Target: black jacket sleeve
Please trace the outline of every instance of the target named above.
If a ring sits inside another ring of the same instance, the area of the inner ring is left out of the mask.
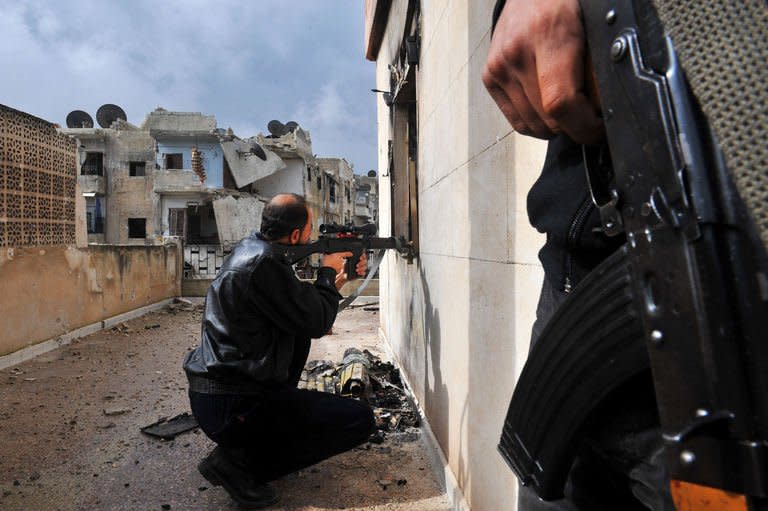
[[[318,338],[326,334],[335,320],[338,309],[338,303],[341,296],[335,288],[335,273],[333,269],[325,267],[319,269],[317,279],[314,284],[299,281],[289,265],[266,257],[254,271],[251,277],[251,286],[254,305],[280,329],[298,336]]]

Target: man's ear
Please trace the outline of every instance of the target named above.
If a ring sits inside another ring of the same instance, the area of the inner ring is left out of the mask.
[[[293,245],[298,244],[301,238],[301,232],[299,229],[295,229],[291,232],[290,236],[289,241],[290,239],[290,244]]]

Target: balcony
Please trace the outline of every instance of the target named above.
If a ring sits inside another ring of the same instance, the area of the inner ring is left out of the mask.
[[[200,182],[198,175],[187,169],[182,170],[155,170],[154,191],[158,193],[200,192],[206,190],[205,184]]]
[[[103,175],[79,175],[77,178],[82,193],[92,194],[104,196],[106,192],[105,179]]]

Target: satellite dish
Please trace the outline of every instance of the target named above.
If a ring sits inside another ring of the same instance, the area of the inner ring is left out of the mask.
[[[87,112],[80,110],[74,110],[69,113],[66,118],[66,124],[68,128],[93,128],[93,120],[91,116]]]
[[[300,125],[296,122],[294,121],[290,121],[285,124],[285,128],[290,132],[294,132],[299,126]]]
[[[255,155],[261,159],[265,161],[267,160],[267,156],[262,147],[257,143],[253,142],[250,150],[251,154]]]
[[[104,104],[97,110],[96,117],[99,124],[102,128],[110,128],[115,121],[119,119],[126,121],[127,117],[122,108],[113,104]]]
[[[280,137],[288,133],[288,130],[284,124],[277,120],[272,120],[268,122],[267,128],[271,135],[276,137]]]
[[[369,170],[369,172],[367,174],[368,177],[376,177],[376,171],[374,170]]]

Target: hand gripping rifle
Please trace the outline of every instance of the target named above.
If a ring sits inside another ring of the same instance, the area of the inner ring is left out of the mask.
[[[606,128],[609,170],[599,149],[585,148],[584,159],[594,202],[599,211],[605,235],[626,234],[627,243],[581,281],[549,322],[531,352],[514,391],[498,448],[520,479],[546,501],[562,497],[567,475],[584,432],[597,420],[606,425],[612,418],[600,404],[638,402],[636,389],[649,387],[660,425],[664,461],[678,509],[768,509],[768,189],[766,99],[765,95],[768,19],[764,2],[750,0],[694,2],[654,0],[583,0],[581,5]],[[712,490],[735,505],[685,504]]]
[[[358,277],[356,266],[362,254],[367,251],[393,249],[405,256],[411,255],[413,248],[402,238],[390,237],[384,238],[375,236],[377,229],[375,224],[370,223],[358,226],[352,224],[342,225],[332,223],[330,224],[322,224],[319,229],[321,234],[318,240],[304,245],[288,245],[273,243],[273,248],[276,254],[283,256],[290,264],[294,264],[311,255],[318,253],[327,254],[343,252],[352,252],[353,256],[347,259],[345,267],[345,272],[349,281]]]
[[[333,223],[321,225],[319,229],[321,234],[318,240],[308,244],[300,245],[288,245],[272,243],[273,249],[277,255],[282,255],[290,264],[294,264],[317,252],[325,254],[344,252],[352,252],[352,257],[348,258],[345,264],[345,272],[349,281],[358,278],[356,267],[361,255],[365,252],[377,250],[379,255],[374,262],[369,264],[368,276],[353,294],[344,299],[340,305],[339,310],[345,309],[362,291],[374,275],[383,257],[384,250],[393,249],[402,255],[408,257],[413,257],[413,247],[401,237],[376,237],[377,227],[371,223],[358,226],[352,224],[342,225]]]

